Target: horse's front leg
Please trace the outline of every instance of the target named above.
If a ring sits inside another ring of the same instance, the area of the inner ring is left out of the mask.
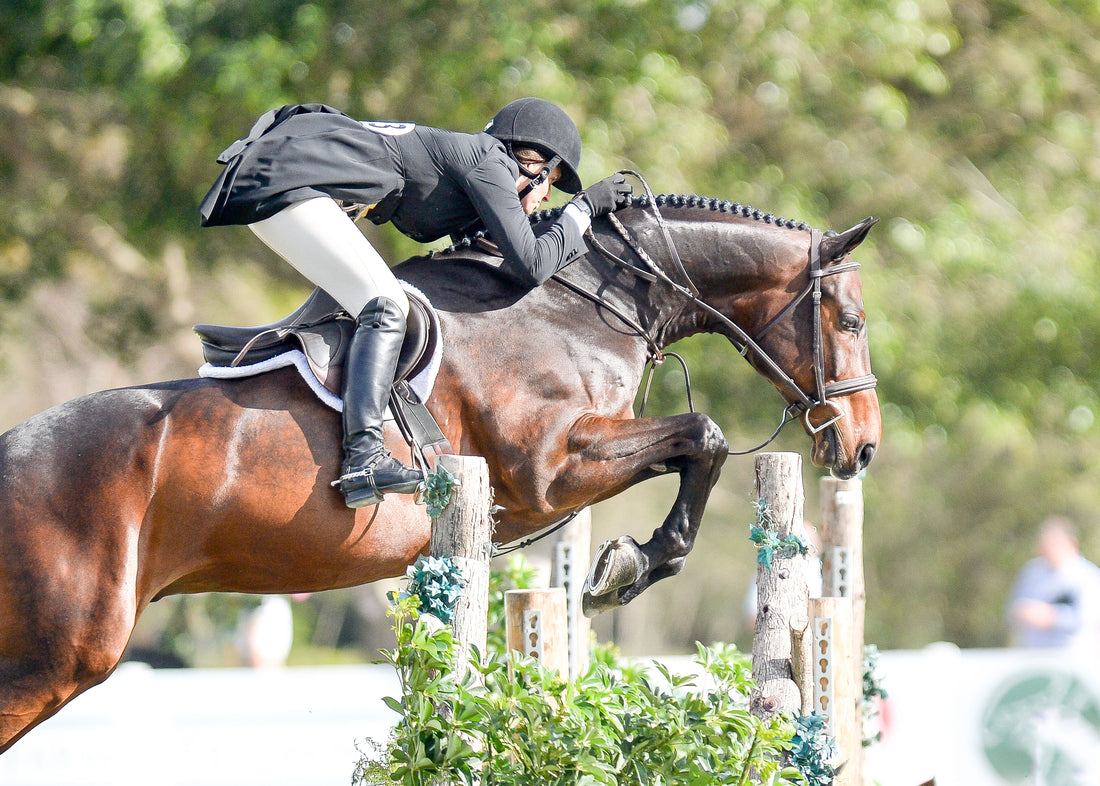
[[[728,445],[719,427],[706,415],[694,413],[667,417],[630,420],[587,418],[576,423],[570,434],[570,449],[576,451],[580,480],[599,487],[599,499],[609,497],[643,480],[673,471],[680,475],[680,485],[673,507],[647,543],[639,545],[628,535],[600,547],[590,570],[584,597],[585,612],[589,616],[628,603],[654,582],[679,573],[694,543],[707,501],[728,453]]]

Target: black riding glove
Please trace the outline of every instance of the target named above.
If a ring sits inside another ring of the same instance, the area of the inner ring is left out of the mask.
[[[613,211],[626,204],[633,192],[632,188],[626,181],[625,176],[621,173],[616,173],[587,188],[576,197],[585,201],[593,218],[601,216]]]

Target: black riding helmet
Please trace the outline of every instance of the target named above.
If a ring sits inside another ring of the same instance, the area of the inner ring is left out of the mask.
[[[511,102],[501,109],[485,127],[484,131],[503,142],[512,156],[513,145],[527,146],[538,150],[552,160],[556,158],[561,167],[561,175],[555,184],[556,188],[575,195],[583,187],[577,172],[581,159],[582,145],[578,129],[569,116],[555,104],[540,98],[526,97]]]

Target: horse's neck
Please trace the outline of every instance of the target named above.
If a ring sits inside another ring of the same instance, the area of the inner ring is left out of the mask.
[[[649,289],[648,306],[655,315],[662,346],[701,332],[727,332],[706,309],[694,302],[684,291],[696,291],[698,300],[721,311],[744,329],[751,330],[771,308],[777,294],[784,295],[804,276],[807,262],[799,246],[809,243],[809,234],[756,221],[714,217],[708,210],[675,210],[665,213],[664,228],[658,227],[651,213],[637,212],[629,217],[628,227],[636,236],[645,238],[644,250],[678,287],[657,284]]]
[[[662,348],[667,345],[664,334],[674,319],[677,308],[682,306],[666,287],[654,285],[643,275],[649,268],[608,224],[602,222],[593,226],[594,242],[589,243],[589,252],[582,258],[560,271],[555,277],[566,295],[561,301],[564,308],[587,310],[584,301],[599,304],[615,325],[616,332],[622,333],[623,324],[627,325],[648,344],[656,344]]]

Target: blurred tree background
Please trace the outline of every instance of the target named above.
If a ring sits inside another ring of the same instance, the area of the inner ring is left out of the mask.
[[[627,167],[643,172],[656,191],[702,193],[749,204],[824,228],[844,229],[870,214],[883,220],[860,251],[874,363],[884,410],[884,443],[865,480],[868,639],[884,648],[915,647],[943,638],[967,647],[1004,643],[1003,603],[1015,571],[1031,556],[1036,525],[1047,512],[1066,512],[1080,523],[1085,555],[1100,559],[1100,427],[1097,423],[1100,253],[1100,7],[1091,0],[758,0],[533,0],[528,3],[413,0],[6,0],[0,17],[0,428],[67,398],[102,388],[192,375],[202,360],[191,322],[263,323],[289,313],[308,292],[307,284],[240,228],[199,229],[196,205],[219,170],[213,158],[263,111],[290,101],[324,101],[361,118],[403,120],[477,132],[500,104],[533,94],[558,102],[578,121],[585,142],[584,181]],[[729,460],[687,569],[608,621],[628,651],[688,651],[695,639],[749,641],[741,611],[755,556],[750,544],[752,457]],[[678,347],[691,362],[697,407],[713,414],[737,447],[769,433],[781,410],[780,397],[721,342],[703,336]],[[647,534],[673,499],[669,480],[596,508],[596,535]],[[367,224],[363,230],[395,262],[422,249],[395,232]],[[659,375],[657,410],[683,409],[683,381],[667,367]],[[816,518],[818,471],[806,466],[808,517]],[[792,429],[777,445],[807,455],[808,440]]]

